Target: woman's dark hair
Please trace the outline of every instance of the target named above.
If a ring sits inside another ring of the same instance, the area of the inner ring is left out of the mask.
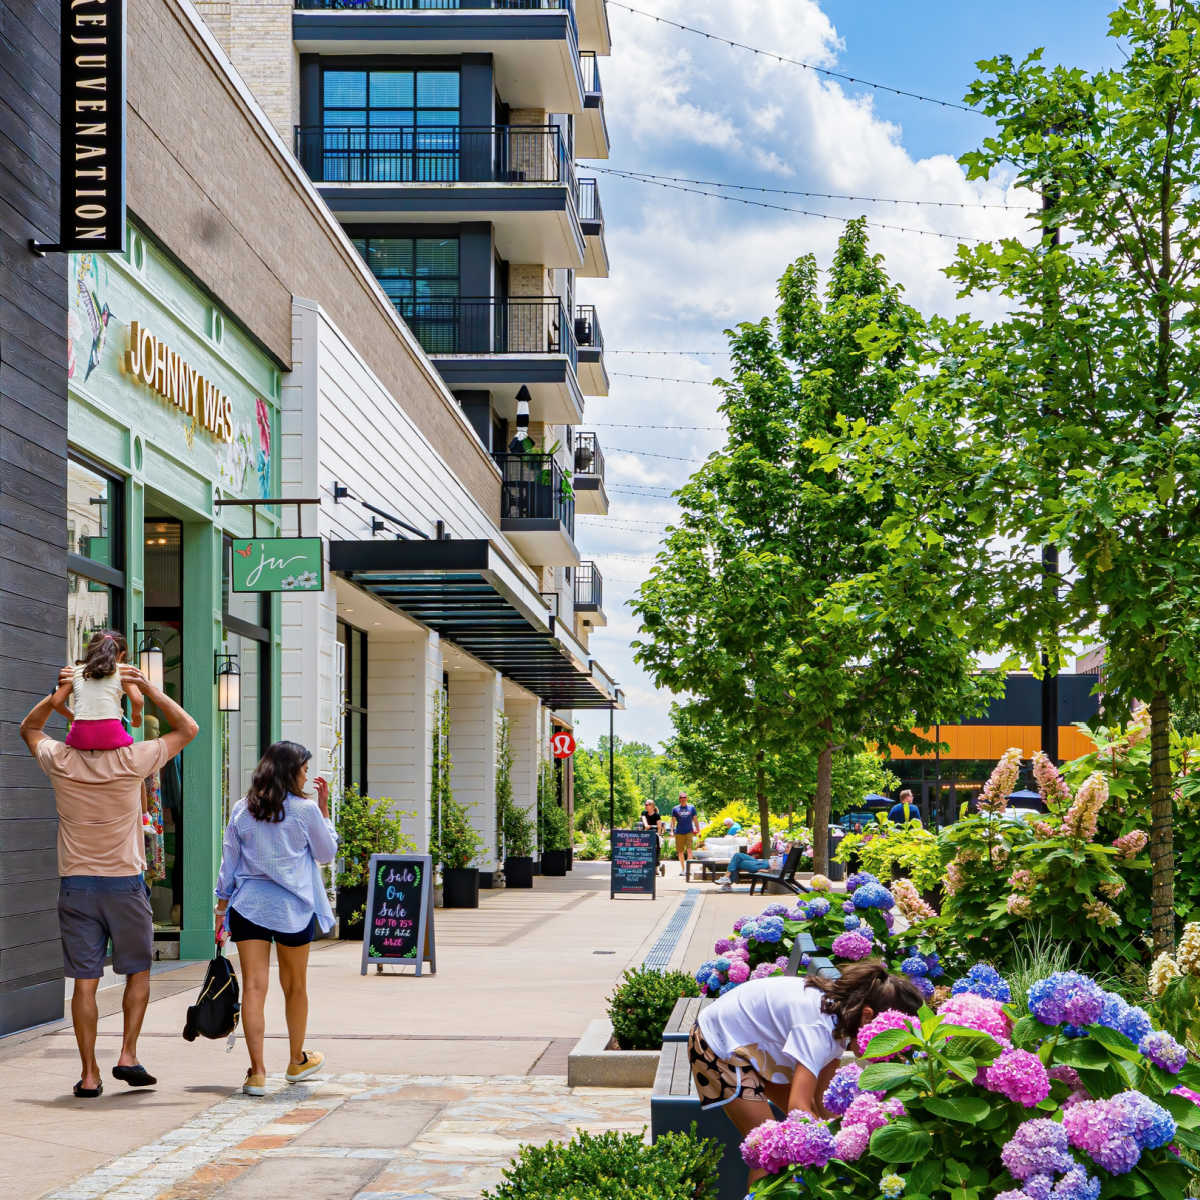
[[[822,991],[821,1011],[835,1018],[835,1037],[852,1042],[864,1022],[863,1009],[870,1008],[875,1014],[887,1010],[895,1010],[912,1015],[916,1014],[925,1002],[919,989],[905,977],[890,973],[885,963],[877,958],[850,963],[843,967],[839,979],[828,979],[818,976],[810,977],[806,983]]]
[[[117,671],[120,656],[128,651],[125,637],[119,632],[110,628],[95,632],[90,638],[83,664],[83,678],[98,679],[109,677]]]
[[[269,747],[256,767],[246,797],[249,812],[259,821],[280,822],[284,817],[284,803],[288,794],[294,790],[299,772],[311,758],[311,754],[305,747],[290,741],[279,741]]]

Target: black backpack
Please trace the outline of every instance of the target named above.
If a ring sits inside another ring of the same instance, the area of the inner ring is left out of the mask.
[[[226,959],[218,945],[215,957],[211,960],[199,995],[195,1004],[188,1007],[183,1036],[185,1040],[194,1041],[198,1035],[211,1039],[219,1039],[232,1035],[237,1028],[240,1015],[240,994],[238,981],[232,964]]]

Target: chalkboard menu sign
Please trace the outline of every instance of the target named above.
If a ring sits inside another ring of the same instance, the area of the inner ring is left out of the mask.
[[[433,928],[432,883],[432,860],[430,856],[376,854],[370,859],[370,877],[366,902],[361,973],[366,975],[369,961],[375,963],[380,970],[387,963],[414,966],[416,975],[421,976],[424,961],[430,962],[431,973],[437,973]]]
[[[611,833],[611,857],[610,898],[620,895],[648,895],[654,899],[656,893],[658,836],[656,830],[626,829],[613,829]]]

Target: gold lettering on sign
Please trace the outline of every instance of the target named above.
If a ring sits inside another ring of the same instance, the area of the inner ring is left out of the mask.
[[[221,441],[230,442],[233,435],[233,400],[148,329],[135,320],[130,324],[128,345],[123,362],[126,374],[144,384],[186,415],[202,424],[212,436]]]

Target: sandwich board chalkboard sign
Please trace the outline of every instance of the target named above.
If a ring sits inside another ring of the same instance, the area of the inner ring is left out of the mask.
[[[652,829],[612,829],[611,834],[611,844],[610,898],[620,895],[648,895],[654,899],[656,894],[658,833]]]
[[[432,894],[432,858],[427,855],[375,854],[370,859],[370,873],[365,910],[361,974],[366,975],[369,962],[375,963],[379,973],[385,964],[414,966],[417,977],[421,975],[424,962],[429,961],[431,973],[436,973],[436,958],[434,942]]]

